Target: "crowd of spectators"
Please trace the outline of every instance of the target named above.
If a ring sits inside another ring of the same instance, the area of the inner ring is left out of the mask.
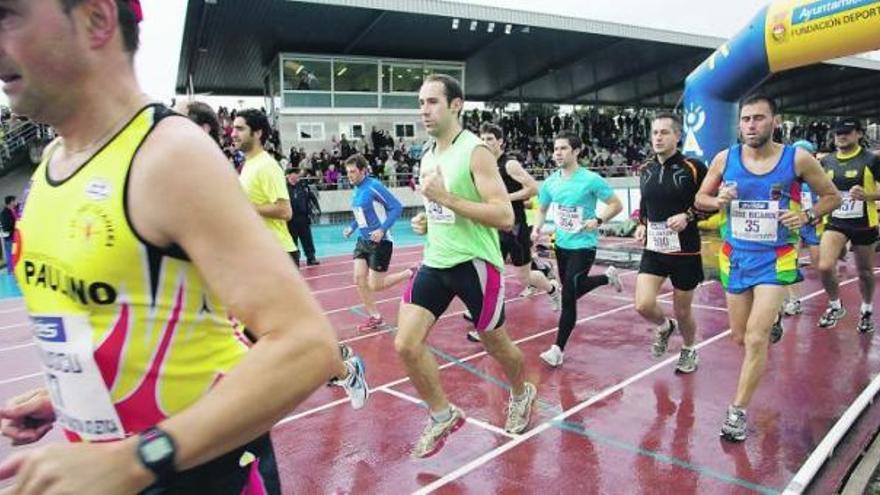
[[[638,174],[639,168],[650,154],[650,128],[653,111],[645,109],[618,111],[593,107],[566,114],[548,110],[541,116],[533,112],[504,112],[474,109],[462,113],[464,127],[476,133],[483,122],[494,122],[505,131],[507,152],[518,155],[525,168],[537,179],[544,179],[556,168],[553,162],[553,136],[562,130],[573,130],[585,144],[579,157],[584,165],[606,177],[619,177]],[[388,130],[373,127],[368,135],[349,137],[344,134],[333,136],[323,149],[308,153],[304,148],[295,146],[282,151],[278,131],[273,129],[265,148],[274,155],[284,169],[298,169],[302,180],[322,190],[350,189],[342,162],[353,154],[361,153],[370,164],[373,175],[392,187],[412,185],[419,172],[419,162],[425,143],[415,139],[394,138]],[[775,138],[780,142],[790,142],[800,139],[807,139],[817,144],[819,149],[828,149],[833,143],[830,123],[822,119],[803,123],[787,121],[777,131]],[[231,134],[236,111],[221,107],[216,111],[220,122],[219,142],[230,160],[238,165],[241,158],[232,145]]]
[[[610,112],[594,108],[562,115],[557,113],[541,116],[516,112],[500,114],[486,110],[473,110],[464,113],[463,120],[465,127],[475,132],[483,122],[493,122],[501,126],[505,133],[508,151],[519,155],[524,165],[536,178],[541,179],[555,168],[552,158],[553,150],[553,136],[562,130],[570,130],[578,134],[585,144],[581,152],[580,159],[583,164],[607,177],[617,177],[635,174],[650,151],[650,121],[652,113],[645,110]]]
[[[476,132],[482,122],[491,121],[501,125],[507,137],[507,150],[520,156],[525,168],[540,180],[556,168],[552,161],[553,135],[563,129],[572,129],[581,135],[586,144],[580,156],[584,164],[606,176],[622,176],[635,174],[650,150],[649,137],[650,116],[646,111],[609,114],[594,110],[581,113],[541,117],[525,116],[517,112],[500,114],[487,111],[465,111],[462,117],[466,128]],[[419,161],[425,144],[416,140],[392,137],[388,131],[373,127],[369,135],[350,138],[345,135],[332,136],[326,148],[309,153],[302,147],[291,147],[285,156],[275,149],[276,156],[283,165],[299,169],[302,178],[323,189],[331,190],[350,187],[342,169],[343,160],[356,153],[362,153],[370,164],[373,175],[392,187],[410,185],[412,178],[418,175]]]

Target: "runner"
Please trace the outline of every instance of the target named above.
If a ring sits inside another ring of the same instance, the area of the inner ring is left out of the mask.
[[[610,284],[620,293],[622,288],[617,271],[612,265],[607,268],[604,275],[588,276],[595,258],[598,240],[598,227],[616,216],[622,209],[622,204],[606,181],[601,176],[579,165],[578,156],[582,148],[582,142],[575,133],[564,131],[556,136],[554,143],[554,160],[559,168],[543,184],[538,195],[540,206],[535,225],[532,230],[532,240],[537,240],[543,227],[548,210],[553,208],[556,227],[556,254],[559,277],[562,284],[562,307],[555,344],[539,356],[551,367],[562,366],[564,349],[577,320],[577,300],[585,294],[602,285]],[[606,204],[601,215],[596,212],[597,199]]]
[[[497,165],[511,202],[514,213],[514,226],[512,231],[499,231],[500,244],[503,259],[510,262],[514,267],[514,273],[521,287],[520,297],[528,297],[538,289],[548,294],[553,310],[558,311],[561,304],[561,292],[556,281],[547,276],[546,265],[537,265],[532,258],[530,231],[527,223],[524,203],[537,194],[539,185],[530,174],[525,171],[515,156],[504,154],[503,149],[505,143],[503,131],[499,126],[487,122],[480,126],[480,138],[496,158]],[[479,332],[472,330],[467,333],[468,341],[479,342]],[[464,318],[472,323],[474,318],[465,310]]]
[[[538,194],[538,184],[534,179],[522,166],[515,156],[505,154],[503,150],[505,142],[503,132],[499,126],[489,123],[483,123],[480,129],[480,138],[496,158],[496,162],[514,211],[514,227],[512,231],[498,231],[503,259],[509,259],[514,268],[514,273],[523,290],[530,286],[547,293],[554,311],[560,311],[561,295],[557,282],[551,280],[539,269],[533,269],[530,232],[526,219],[524,201]]]
[[[259,493],[281,493],[269,429],[342,367],[331,326],[289,260],[254,213],[217,145],[191,121],[147,100],[134,77],[133,57],[138,45],[139,4],[129,0],[31,0],[4,3],[1,43],[4,88],[14,112],[52,126],[60,137],[50,144],[32,179],[16,235],[15,273],[37,331],[36,335],[48,386],[14,398],[0,412],[0,432],[18,445],[36,442],[57,423],[72,442],[17,451],[0,462],[0,479],[12,479],[11,492],[54,493]],[[261,338],[248,352],[234,336],[224,303]],[[245,450],[256,458],[242,468],[239,462]]]
[[[769,344],[781,340],[783,332],[781,308],[786,286],[802,279],[797,263],[797,229],[804,224],[812,224],[839,205],[840,197],[816,160],[805,151],[772,142],[773,129],[780,125],[780,117],[773,99],[762,95],[752,95],[741,101],[739,127],[743,144],[722,151],[715,156],[696,198],[695,206],[706,211],[724,210],[726,215],[721,230],[724,242],[719,253],[720,277],[726,291],[731,331],[734,342],[744,347],[745,353],[734,400],[728,408],[720,435],[729,441],[743,441],[747,434],[746,410],[765,369]],[[812,209],[800,210],[800,181],[806,181],[819,199]]]
[[[421,160],[420,191],[426,202],[426,212],[415,216],[411,222],[415,233],[427,234],[423,263],[406,288],[399,314],[395,348],[420,397],[427,403],[430,419],[411,454],[415,457],[427,457],[437,452],[450,434],[465,423],[464,411],[449,402],[440,382],[438,366],[425,341],[436,320],[445,312],[454,297],[459,297],[476,320],[483,347],[502,367],[511,385],[511,391],[504,428],[508,433],[520,433],[528,427],[537,390],[533,384],[525,381],[523,354],[510,339],[504,327],[504,285],[501,271],[503,267],[497,229],[511,229],[514,221],[512,208],[492,155],[478,137],[462,128],[459,119],[465,96],[460,85],[452,76],[433,74],[426,78],[419,95],[422,122],[434,141]]]
[[[878,215],[875,202],[880,198],[877,187],[877,181],[880,177],[880,158],[864,149],[860,144],[863,137],[863,129],[860,119],[848,118],[840,121],[834,126],[834,139],[837,152],[823,157],[821,164],[844,199],[841,206],[832,212],[820,242],[819,270],[823,286],[829,297],[828,306],[817,324],[823,328],[834,328],[846,312],[840,300],[839,282],[837,275],[837,256],[846,246],[847,241],[851,243],[859,278],[859,285],[862,301],[857,329],[861,333],[872,333],[874,329],[872,301],[875,287],[874,272],[874,246],[878,238]]]
[[[697,227],[697,212],[694,206],[694,198],[706,174],[706,167],[701,161],[686,158],[677,148],[681,135],[682,124],[677,115],[670,113],[660,113],[654,119],[652,125],[652,145],[655,156],[641,168],[640,224],[635,233],[635,238],[645,243],[636,285],[635,306],[640,315],[657,326],[652,351],[653,357],[661,357],[666,353],[670,336],[678,328],[681,332],[684,343],[675,370],[682,373],[695,372],[699,362],[696,348],[696,325],[692,310],[694,291],[703,279],[700,232]],[[673,308],[675,319],[668,318],[657,302],[657,296],[660,288],[668,277],[673,285]]]
[[[807,247],[810,258],[810,265],[813,270],[818,270],[820,255],[820,237],[824,230],[824,224],[820,221],[815,225],[805,224],[799,230],[800,240],[802,245]],[[787,286],[786,300],[783,307],[783,315],[790,316],[800,314],[802,310],[802,304],[800,298],[800,283],[795,283]],[[811,208],[818,198],[810,191],[808,183],[801,183],[801,209],[806,210]],[[815,157],[815,146],[809,141],[801,140],[792,144],[793,147],[802,149]]]
[[[379,329],[384,323],[375,301],[375,293],[395,286],[409,279],[415,270],[403,270],[386,277],[394,247],[390,230],[402,212],[402,204],[379,180],[369,176],[369,164],[363,155],[357,154],[346,159],[345,168],[349,180],[354,187],[351,204],[354,218],[349,226],[345,228],[343,234],[347,239],[357,230],[358,236],[354,254],[354,279],[359,294],[369,316],[366,322],[358,326],[358,331],[373,331]],[[375,207],[376,202],[383,207],[379,212]]]

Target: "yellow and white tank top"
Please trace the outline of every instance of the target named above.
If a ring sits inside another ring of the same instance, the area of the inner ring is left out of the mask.
[[[47,165],[58,143],[52,143],[32,178],[15,236],[15,272],[34,326],[48,387],[58,420],[70,440],[101,441],[120,439],[143,430],[194,403],[243,358],[246,348],[235,336],[224,306],[208,289],[196,269],[179,248],[160,249],[142,240],[132,227],[126,207],[127,181],[136,151],[157,123],[174,112],[160,105],[147,105],[109,142],[68,179],[59,182],[49,179]]]

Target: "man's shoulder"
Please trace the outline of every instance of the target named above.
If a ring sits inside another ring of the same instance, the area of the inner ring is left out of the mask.
[[[267,152],[263,152],[249,160],[255,169],[261,171],[281,171],[281,168],[278,162]]]

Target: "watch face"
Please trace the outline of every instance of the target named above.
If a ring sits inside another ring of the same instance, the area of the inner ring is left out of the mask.
[[[169,455],[173,454],[174,449],[169,439],[165,437],[158,437],[146,443],[140,448],[145,461],[151,463],[161,461]]]

